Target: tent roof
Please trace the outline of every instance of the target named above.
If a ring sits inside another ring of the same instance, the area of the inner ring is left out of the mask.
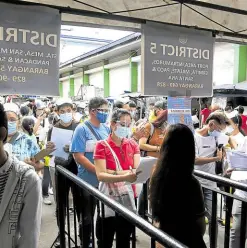
[[[247,26],[245,14],[247,16],[247,1],[225,0],[144,0],[96,0],[24,0],[20,1],[16,0],[4,0],[8,2],[23,3],[27,2],[31,3],[44,4],[59,7],[62,13],[62,21],[67,24],[91,26],[110,27],[121,29],[129,29],[133,30],[140,29],[140,25],[147,20],[176,24],[180,24],[180,19],[182,25],[190,26],[225,32],[218,35],[221,37],[228,34],[239,37],[238,41],[247,41]],[[202,7],[202,5],[207,7]]]

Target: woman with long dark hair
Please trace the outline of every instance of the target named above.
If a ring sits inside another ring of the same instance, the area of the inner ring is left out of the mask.
[[[195,145],[193,133],[191,131],[188,127],[182,124],[176,124],[168,127],[160,152],[160,157],[157,163],[156,168],[151,179],[150,192],[150,198],[152,213],[155,221],[158,225],[160,229],[191,248],[204,248],[206,246],[203,240],[203,236],[205,231],[205,220],[204,218],[205,210],[202,192],[200,184],[193,174],[195,159]]]

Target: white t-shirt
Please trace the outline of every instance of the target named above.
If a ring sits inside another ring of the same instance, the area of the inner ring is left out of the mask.
[[[201,136],[201,135],[197,133],[196,132],[194,136],[195,138],[195,143],[196,157],[200,157],[207,158],[214,157],[214,156],[216,149],[216,141],[215,137],[209,136]],[[206,172],[211,174],[215,174],[215,162],[211,162],[213,163],[209,163],[202,165],[195,165],[195,169],[198,170]],[[217,187],[216,183],[202,178],[198,178],[203,187],[204,186],[215,188]]]
[[[231,136],[232,139],[236,142],[238,147],[241,147],[243,144],[245,140],[245,136],[243,136],[243,134],[239,132],[237,135]]]

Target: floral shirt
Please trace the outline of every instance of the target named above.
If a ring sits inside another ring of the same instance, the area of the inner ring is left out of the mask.
[[[18,137],[17,137],[15,141],[12,145],[12,153],[18,160],[23,161],[29,158],[29,159],[34,157],[40,150],[37,144],[35,144],[33,140],[29,138],[26,134],[20,132]]]

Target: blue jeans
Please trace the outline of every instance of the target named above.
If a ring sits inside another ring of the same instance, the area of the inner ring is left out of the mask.
[[[211,230],[212,214],[212,191],[208,189],[203,188],[204,201],[206,212],[205,216],[208,218],[209,224],[209,237],[211,234]],[[218,223],[216,226],[216,238],[218,234]],[[217,202],[216,203],[217,205]]]

